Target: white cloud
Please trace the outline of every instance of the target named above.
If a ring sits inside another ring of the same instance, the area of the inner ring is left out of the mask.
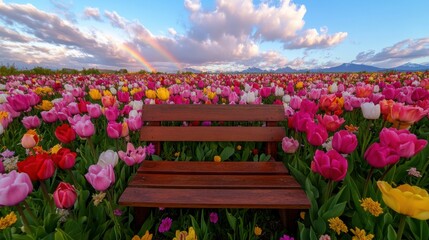
[[[98,8],[88,7],[86,7],[83,14],[86,19],[95,19],[93,20],[101,21],[101,17],[100,12]]]
[[[285,43],[285,48],[293,49],[306,48],[327,48],[336,45],[341,42],[347,37],[348,33],[346,32],[339,32],[332,35],[328,35],[325,31],[321,30],[321,34],[315,29],[310,29],[305,31],[302,35],[292,40],[291,42]]]
[[[199,10],[200,10],[201,6],[201,4],[200,0],[185,0],[184,4],[187,9],[193,12],[195,12]]]
[[[377,53],[373,50],[358,53],[354,62],[359,63],[368,64],[372,64],[383,67],[392,67],[400,65],[405,63],[414,59],[424,58],[429,56],[429,36],[428,38],[412,39],[407,39],[399,42],[391,46],[382,49],[381,51]]]

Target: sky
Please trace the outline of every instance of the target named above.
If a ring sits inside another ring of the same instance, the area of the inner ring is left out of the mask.
[[[206,71],[238,71],[251,67],[255,67],[267,70],[288,67],[299,69],[325,68],[347,63],[363,64],[386,68],[395,67],[409,62],[429,65],[429,18],[427,14],[429,0],[391,0],[387,1],[373,0],[346,1],[342,0],[143,0],[116,1],[112,0],[62,0],[14,1],[0,0],[0,65],[28,68],[38,66],[56,69],[67,68],[81,69],[85,68],[138,70],[168,72],[183,71],[190,68]]]

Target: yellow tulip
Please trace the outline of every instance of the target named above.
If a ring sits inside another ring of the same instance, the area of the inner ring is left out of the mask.
[[[147,98],[151,99],[155,99],[156,97],[156,92],[153,90],[148,89],[148,90],[145,91],[145,94]]]
[[[150,234],[148,230],[147,232],[146,230],[145,235],[144,234],[141,238],[137,235],[136,235],[131,239],[134,240],[152,240],[153,234]]]
[[[298,89],[302,89],[304,85],[305,84],[301,81],[300,81],[296,83],[296,88]]]
[[[378,181],[377,184],[382,193],[382,198],[386,205],[395,211],[401,214],[415,218],[421,220],[429,220],[429,196],[428,192],[424,189],[420,188],[416,186],[411,186],[408,184],[404,184],[394,188],[386,182],[382,181]]]
[[[254,233],[256,236],[260,236],[262,233],[262,229],[260,227],[256,226],[254,228]]]
[[[51,101],[47,100],[42,100],[42,103],[41,104],[36,106],[37,109],[42,109],[40,110],[48,111],[53,108],[54,104]]]
[[[90,97],[94,100],[100,100],[102,96],[99,90],[97,89],[90,89],[89,93]]]
[[[156,89],[156,94],[159,99],[163,101],[165,101],[169,99],[169,97],[170,93],[169,93],[168,89],[167,89],[163,87]]]

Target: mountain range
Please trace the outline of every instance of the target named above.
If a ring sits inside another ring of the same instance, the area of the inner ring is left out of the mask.
[[[311,72],[369,72],[392,71],[424,71],[429,70],[429,64],[426,65],[413,63],[408,63],[392,68],[380,68],[372,66],[360,64],[348,63],[343,63],[343,64],[336,66],[328,68],[323,68],[309,69],[299,70],[288,67],[281,68],[272,70],[265,70],[253,67],[241,71],[241,73],[290,73]]]
[[[303,69],[300,70],[289,67],[285,67],[271,70],[265,70],[255,67],[251,67],[239,72],[234,73],[294,73],[317,72],[330,73],[347,72],[371,72],[394,71],[424,71],[429,70],[429,64],[423,65],[424,64],[408,63],[392,68],[380,68],[372,66],[360,64],[348,63],[343,63],[343,64],[336,66],[328,68]],[[184,72],[201,73],[201,71],[196,69],[190,68],[186,68],[181,71]]]

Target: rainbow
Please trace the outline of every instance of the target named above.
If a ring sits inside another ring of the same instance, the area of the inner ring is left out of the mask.
[[[126,51],[128,53],[136,60],[145,66],[148,70],[152,72],[156,72],[156,69],[138,52],[126,44],[124,44],[126,43],[122,44],[122,49]]]
[[[171,62],[180,70],[182,69],[181,63],[166,49],[161,46],[154,38],[150,37],[144,37],[142,40],[153,48],[159,53]]]

